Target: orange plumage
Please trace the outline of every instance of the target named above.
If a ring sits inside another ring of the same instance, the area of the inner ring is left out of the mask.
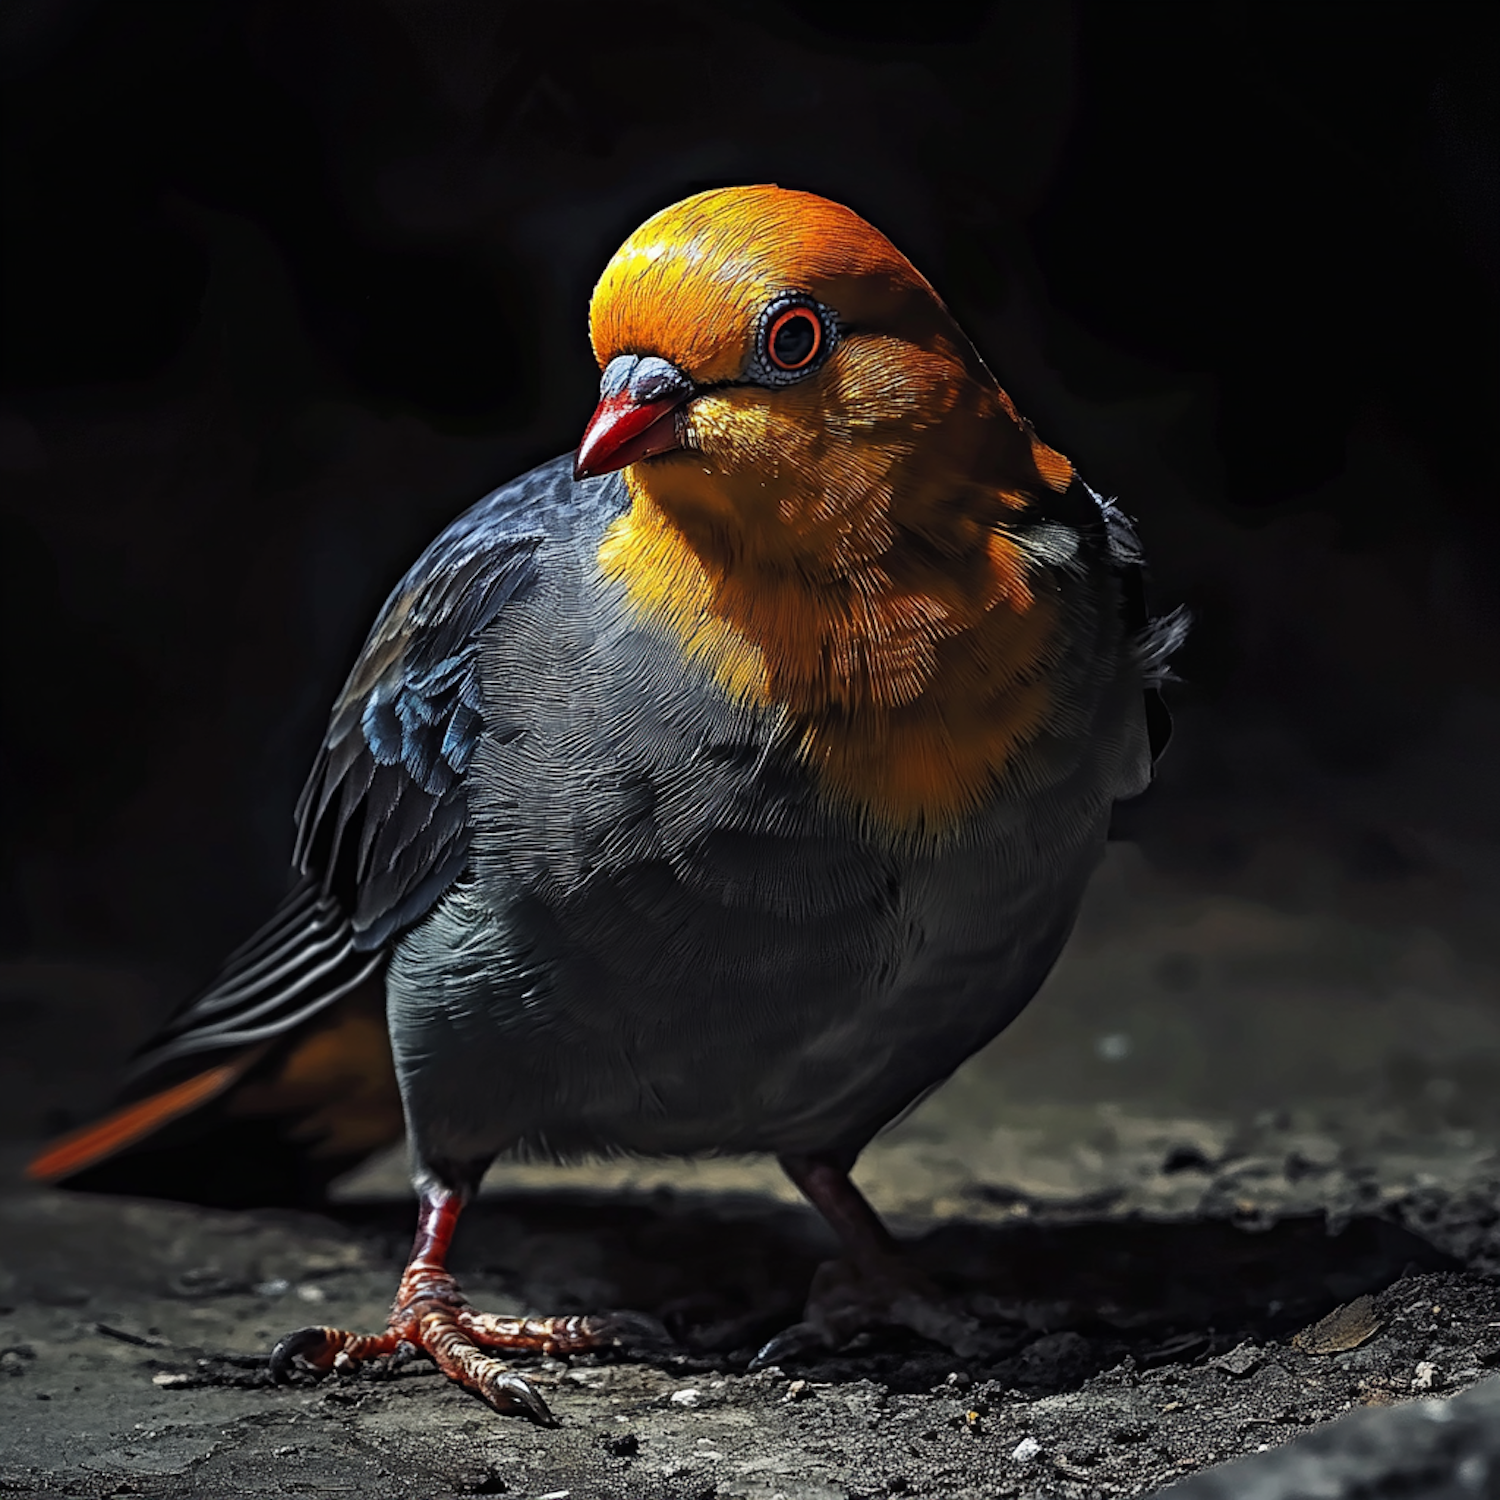
[[[194,1111],[223,1092],[242,1075],[252,1058],[248,1055],[244,1060],[213,1066],[174,1085],[114,1111],[105,1117],[54,1141],[26,1165],[26,1176],[37,1181],[51,1181],[67,1177],[148,1137],[172,1121]]]
[[[633,507],[607,534],[599,559],[643,611],[665,621],[731,692],[788,713],[803,756],[829,790],[894,828],[941,827],[975,805],[1046,722],[1050,706],[1043,675],[1058,625],[1050,578],[1007,529],[1007,519],[1073,479],[1070,464],[1036,440],[928,283],[886,237],[848,209],[810,194],[763,186],[703,192],[655,215],[628,239],[600,277],[591,308],[591,335],[601,367],[621,354],[659,355],[704,387],[686,410],[680,448],[625,470]],[[791,291],[840,309],[840,342],[815,377],[779,390],[731,382],[749,358],[760,308]]]

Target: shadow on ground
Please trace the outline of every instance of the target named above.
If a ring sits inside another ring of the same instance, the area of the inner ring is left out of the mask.
[[[1224,1222],[1144,1222],[1108,1218],[1001,1226],[945,1224],[907,1242],[911,1256],[945,1291],[993,1331],[994,1358],[969,1364],[967,1373],[1039,1395],[1069,1389],[1129,1356],[1142,1369],[1287,1336],[1358,1296],[1381,1291],[1405,1275],[1459,1269],[1459,1262],[1400,1225],[1378,1217],[1355,1218],[1332,1233],[1324,1216],[1302,1216],[1251,1229]],[[719,1369],[743,1368],[760,1344],[797,1316],[815,1267],[834,1247],[807,1212],[719,1200],[622,1205],[585,1194],[530,1194],[485,1199],[466,1212],[454,1259],[474,1287],[489,1284],[521,1295],[526,1304],[566,1313],[608,1306],[644,1310],[663,1320],[686,1353]],[[818,1380],[877,1378],[893,1390],[923,1391],[954,1368],[954,1356],[896,1332],[863,1337],[852,1356],[816,1361],[797,1372]],[[393,1268],[409,1234],[410,1212],[395,1205],[342,1208],[336,1217],[361,1235],[376,1235]]]

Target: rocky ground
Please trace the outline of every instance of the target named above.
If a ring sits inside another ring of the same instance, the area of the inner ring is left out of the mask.
[[[536,1361],[527,1367],[562,1421],[555,1431],[496,1417],[416,1363],[392,1376],[274,1388],[263,1353],[279,1333],[310,1320],[375,1326],[391,1291],[409,1224],[403,1205],[364,1202],[327,1217],[211,1213],[171,1205],[19,1192],[3,1201],[4,1283],[0,1492],[43,1495],[488,1494],[816,1500],[885,1495],[1144,1496],[1189,1471],[1276,1446],[1341,1413],[1466,1389],[1500,1367],[1499,1183],[1476,1172],[1465,1191],[1416,1185],[1396,1196],[1368,1174],[1317,1173],[1383,1205],[1335,1224],[1298,1204],[1299,1158],[1291,1149],[1280,1160],[1290,1213],[1265,1212],[1278,1184],[1265,1156],[1231,1155],[1213,1169],[1168,1157],[1167,1181],[1195,1175],[1229,1210],[1220,1216],[1148,1218],[1096,1202],[1054,1203],[1007,1191],[968,1222],[930,1226],[914,1240],[916,1257],[993,1329],[993,1355],[971,1363],[895,1335],[819,1363],[745,1375],[756,1341],[788,1319],[824,1245],[810,1214],[772,1199],[722,1192],[509,1190],[482,1201],[461,1231],[457,1257],[474,1297],[495,1310],[635,1306],[664,1317],[684,1348],[667,1359]]]
[[[476,1301],[495,1311],[638,1308],[663,1319],[680,1343],[669,1357],[534,1361],[527,1368],[561,1421],[552,1431],[496,1416],[415,1363],[390,1376],[272,1387],[263,1356],[278,1335],[305,1322],[378,1325],[412,1228],[399,1160],[377,1162],[343,1185],[328,1214],[229,1213],[22,1188],[14,1145],[0,1201],[0,1495],[347,1495],[794,1500],[904,1496],[1142,1497],[1181,1480],[1184,1499],[1400,1494],[1456,1500],[1500,1493],[1500,1132],[1493,1081],[1500,1038],[1492,969],[1434,931],[1353,916],[1300,918],[1251,901],[1164,899],[1129,868],[1106,870],[1076,945],[1048,993],[1005,1039],[866,1155],[859,1177],[930,1275],[990,1329],[990,1352],[968,1363],[902,1335],[870,1338],[836,1358],[748,1375],[757,1343],[793,1318],[829,1239],[767,1163],[505,1167],[461,1225],[453,1261]],[[23,1005],[33,972],[10,979],[8,1107],[40,1118],[48,1074],[22,1062],[47,1051],[37,1026],[79,1024],[67,1007]],[[1322,1444],[1372,1472],[1312,1483]]]

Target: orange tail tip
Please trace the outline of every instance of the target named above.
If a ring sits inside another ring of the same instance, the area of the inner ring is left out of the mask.
[[[26,1168],[27,1177],[45,1182],[65,1178],[112,1155],[146,1137],[169,1122],[201,1106],[231,1084],[245,1070],[243,1061],[216,1066],[123,1108],[94,1123],[66,1135],[42,1151]]]

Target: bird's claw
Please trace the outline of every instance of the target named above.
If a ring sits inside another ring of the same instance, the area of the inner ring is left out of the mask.
[[[486,1360],[485,1364],[493,1366],[493,1370],[478,1372],[474,1389],[500,1414],[520,1413],[529,1417],[539,1425],[547,1427],[559,1426],[558,1421],[541,1395],[525,1377],[507,1368],[499,1360]]]
[[[273,1382],[279,1385],[288,1383],[296,1369],[302,1367],[320,1376],[336,1366],[339,1358],[344,1357],[343,1339],[337,1330],[321,1327],[309,1326],[294,1331],[281,1338],[272,1350],[268,1363]]]
[[[299,1368],[321,1377],[331,1372],[350,1376],[378,1359],[389,1374],[418,1355],[430,1358],[446,1376],[478,1395],[499,1413],[523,1413],[544,1426],[556,1425],[556,1420],[531,1382],[485,1351],[512,1349],[564,1355],[600,1349],[665,1350],[674,1344],[660,1322],[641,1313],[619,1312],[601,1316],[532,1319],[504,1318],[478,1312],[467,1303],[448,1273],[428,1274],[422,1279],[411,1278],[384,1333],[366,1336],[323,1327],[305,1327],[283,1337],[271,1352],[270,1369],[274,1382],[285,1384]]]
[[[964,1358],[978,1358],[993,1352],[993,1341],[979,1323],[948,1304],[917,1270],[894,1257],[888,1263],[861,1272],[846,1260],[827,1262],[816,1272],[803,1320],[779,1332],[760,1349],[748,1367],[752,1371],[844,1348],[859,1334],[879,1328],[902,1328],[945,1347]]]
[[[831,1346],[826,1332],[810,1322],[802,1322],[790,1326],[775,1335],[761,1347],[747,1367],[748,1372],[753,1373],[779,1364],[784,1360],[798,1360],[815,1351],[828,1351]]]
[[[372,1359],[383,1359],[390,1373],[419,1356],[432,1358],[443,1372],[470,1389],[501,1414],[522,1413],[545,1427],[558,1425],[547,1404],[529,1380],[482,1350],[456,1327],[456,1319],[438,1319],[441,1326],[424,1329],[432,1346],[421,1345],[392,1328],[384,1335],[363,1337],[328,1328],[308,1327],[291,1332],[277,1343],[270,1357],[270,1370],[274,1383],[286,1384],[299,1367],[320,1378],[331,1372],[346,1376],[357,1374]]]

